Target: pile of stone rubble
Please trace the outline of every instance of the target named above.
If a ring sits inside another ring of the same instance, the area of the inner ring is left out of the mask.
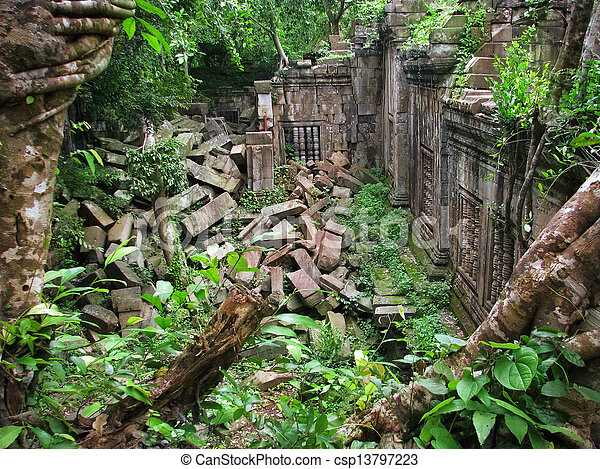
[[[179,219],[180,244],[187,255],[205,252],[222,260],[229,252],[242,248],[249,267],[259,268],[260,272],[221,272],[221,287],[213,289],[215,307],[224,300],[228,289],[236,283],[255,289],[276,304],[293,291],[283,306],[289,312],[308,314],[326,319],[342,334],[357,324],[349,317],[345,317],[343,303],[350,304],[358,314],[374,315],[379,327],[386,327],[398,312],[398,305],[406,303],[405,298],[398,296],[384,270],[375,274],[375,297],[361,295],[353,280],[353,272],[370,259],[368,250],[360,248],[356,233],[342,225],[336,216],[349,215],[353,196],[365,184],[378,182],[371,172],[356,164],[351,164],[342,152],[327,155],[325,161],[304,165],[292,160],[286,166],[289,195],[288,201],[263,207],[259,213],[247,213],[237,202],[247,183],[246,138],[260,140],[260,132],[250,132],[244,135],[234,135],[222,120],[212,119],[201,122],[183,116],[163,125],[156,131],[157,139],[174,138],[182,143],[180,150],[187,166],[190,188],[165,201],[170,213]],[[104,333],[120,330],[127,334],[128,320],[135,315],[144,319],[133,327],[153,325],[157,312],[140,296],[153,293],[152,282],[170,277],[158,241],[158,221],[152,202],[129,194],[122,186],[114,186],[114,194],[129,200],[131,210],[114,220],[93,200],[80,200],[73,194],[63,210],[85,220],[85,240],[80,249],[80,261],[87,269],[76,286],[98,284],[110,289],[110,301],[101,293],[88,294],[79,300],[84,316],[93,331]],[[127,165],[127,151],[135,147],[112,139],[100,138],[97,149],[106,164],[125,172]],[[105,259],[127,240],[139,249],[103,269]],[[142,280],[140,272],[151,273],[152,281]],[[108,278],[122,281],[118,283],[101,281]]]

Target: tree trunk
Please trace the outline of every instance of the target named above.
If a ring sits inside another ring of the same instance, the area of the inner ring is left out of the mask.
[[[476,359],[481,347],[481,341],[510,342],[531,329],[543,326],[549,326],[573,334],[592,293],[598,289],[600,265],[600,168],[598,168],[558,212],[517,264],[502,294],[486,319],[471,336],[464,347],[445,361],[459,380],[464,369]],[[433,394],[417,382],[413,382],[388,400],[380,401],[369,411],[358,417],[359,426],[355,429],[353,438],[373,438],[374,434],[395,433],[404,435],[417,425],[420,418],[428,409]],[[575,336],[564,343],[586,359],[600,357],[600,331],[593,331]]]
[[[112,48],[112,38],[117,32],[121,20],[134,14],[135,0],[101,1],[73,2],[0,0],[0,135],[0,202],[3,208],[0,226],[0,319],[14,319],[40,300],[37,296],[41,289],[49,243],[52,202],[58,157],[63,137],[63,125],[68,105],[74,100],[77,86],[101,73],[108,64]]]
[[[216,312],[207,328],[204,336],[196,336],[195,340],[175,362],[165,374],[150,383],[150,399],[152,406],[130,397],[122,400],[108,408],[107,412],[96,419],[93,429],[82,442],[82,446],[89,448],[122,448],[135,446],[139,438],[135,436],[147,420],[150,408],[159,412],[165,421],[176,422],[185,421],[189,411],[217,386],[223,377],[222,370],[226,370],[233,363],[242,347],[259,325],[261,320],[273,310],[259,295],[237,285]]]

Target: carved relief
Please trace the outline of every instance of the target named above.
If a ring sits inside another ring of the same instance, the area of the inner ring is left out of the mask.
[[[459,201],[460,225],[458,244],[459,249],[458,256],[458,264],[459,270],[467,279],[475,290],[479,279],[480,269],[479,265],[480,247],[481,221],[481,202],[464,190],[460,192]]]

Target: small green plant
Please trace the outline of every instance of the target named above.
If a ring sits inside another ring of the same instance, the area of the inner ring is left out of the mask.
[[[52,234],[50,244],[50,249],[55,249],[58,254],[59,263],[63,264],[64,266],[71,267],[75,266],[78,248],[84,244],[85,233],[84,232],[84,220],[77,216],[65,213],[61,208],[53,210],[53,217]]]
[[[453,13],[459,11],[459,4],[457,0],[436,0],[428,5],[428,11],[422,20],[408,25],[408,30],[410,34],[410,38],[405,43],[405,48],[409,48],[416,45],[422,45],[429,44],[430,36],[433,29],[442,27],[447,21]]]
[[[403,333],[406,338],[407,346],[415,353],[419,352],[436,351],[438,348],[438,343],[435,337],[438,334],[445,334],[447,329],[440,320],[439,316],[436,311],[417,317],[407,318],[396,324]]]
[[[315,340],[312,347],[312,356],[326,366],[330,366],[339,361],[340,359],[340,353],[344,344],[345,338],[340,332],[328,323],[324,323],[317,331]]]

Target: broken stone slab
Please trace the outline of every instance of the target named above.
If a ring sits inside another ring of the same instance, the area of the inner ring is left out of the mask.
[[[331,276],[343,281],[347,278],[350,273],[350,271],[347,267],[343,266],[339,266],[330,274]]]
[[[373,305],[375,308],[384,306],[388,306],[405,305],[409,303],[409,301],[406,297],[398,295],[390,296],[383,296],[377,295],[373,297]]]
[[[332,329],[338,332],[342,337],[346,335],[347,327],[345,318],[343,314],[330,311],[326,315],[327,322],[331,325]]]
[[[306,211],[307,207],[303,204],[296,200],[292,200],[265,207],[261,210],[261,214],[267,217],[275,216],[281,219],[290,216],[297,215],[305,211]]]
[[[290,312],[294,313],[302,311],[306,308],[302,299],[301,295],[299,293],[295,293],[290,295],[286,303],[286,309]]]
[[[291,244],[290,245],[301,239],[297,234],[293,233],[280,233],[273,231],[271,231],[256,238],[254,244],[261,247],[265,248],[274,249],[279,249],[286,245]]]
[[[207,119],[205,126],[204,133],[208,135],[210,139],[219,135],[226,134],[224,127],[224,123],[223,119],[219,118],[220,119]]]
[[[376,184],[380,182],[369,170],[357,164],[353,164],[350,168],[349,171],[352,176],[366,184]]]
[[[275,233],[288,234],[292,234],[296,231],[295,230],[294,226],[285,219],[283,219],[270,230]]]
[[[135,146],[131,145],[125,144],[115,139],[106,137],[97,137],[101,143],[103,148],[111,151],[125,154],[129,150],[135,149]]]
[[[218,155],[217,159],[223,166],[222,172],[236,178],[241,179],[242,175],[237,165],[233,159],[229,155],[227,151],[227,154]]]
[[[108,232],[107,236],[109,242],[113,242],[121,244],[130,238],[132,233],[133,227],[133,217],[131,213],[126,213],[120,217],[118,221],[114,224]]]
[[[84,201],[81,205],[79,212],[80,216],[85,220],[88,226],[100,226],[106,229],[112,225],[114,221],[103,209],[94,203],[90,201]]]
[[[345,284],[342,280],[333,276],[329,274],[321,275],[320,282],[321,286],[325,289],[336,293],[340,293],[344,288]]]
[[[343,236],[347,229],[346,227],[338,223],[332,218],[327,221],[327,222],[324,227],[324,230],[339,236]]]
[[[257,357],[263,360],[272,360],[278,357],[286,355],[288,351],[285,345],[282,345],[270,343],[263,343],[247,348],[239,352],[239,356],[243,358]]]
[[[299,218],[299,226],[306,240],[313,241],[316,236],[317,230],[315,226],[315,221],[311,217],[306,214],[301,214]]]
[[[306,272],[302,270],[297,271],[286,274],[288,279],[297,290],[301,297],[303,303],[310,307],[314,307],[322,301],[323,301],[324,297],[323,293],[319,291],[319,286]]]
[[[211,151],[217,148],[225,146],[231,142],[229,135],[222,134],[215,137],[205,142],[200,144],[197,149],[192,150],[189,154],[190,157],[205,157],[209,155]]]
[[[123,154],[115,153],[109,151],[105,151],[104,158],[105,163],[113,166],[117,166],[123,168],[127,166],[128,160],[127,156]]]
[[[274,293],[281,294],[282,297],[284,293],[284,284],[283,267],[269,267],[270,272],[271,284],[271,292]]]
[[[327,159],[335,166],[341,168],[349,168],[351,164],[349,160],[345,154],[341,152],[335,152]]]
[[[124,282],[129,287],[134,287],[142,285],[142,283],[138,276],[129,268],[125,262],[121,261],[116,261],[111,263],[105,268],[108,279],[109,278],[120,280]]]
[[[259,267],[263,254],[262,250],[255,249],[251,249],[243,253],[243,258],[246,259],[249,268],[255,268]],[[236,272],[235,277],[238,282],[247,287],[251,286],[256,276],[256,272],[251,272],[245,271],[243,272]]]
[[[88,253],[91,249],[98,248],[102,249],[104,248],[107,236],[103,228],[99,226],[85,226],[84,229],[84,241],[80,249],[80,253]]]
[[[182,222],[192,237],[197,236],[222,219],[237,207],[237,203],[233,199],[227,192],[219,196],[186,218]]]
[[[214,155],[210,154],[205,157],[205,158],[202,164],[211,168],[218,171],[224,172],[223,170],[225,166],[225,162],[217,158],[217,156],[212,156]]]
[[[293,259],[289,256],[290,252],[295,248],[292,244],[285,244],[282,248],[275,252],[268,254],[263,261],[263,265],[270,266],[277,266],[289,268],[292,268],[294,263]]]
[[[374,315],[374,319],[375,323],[378,328],[388,328],[393,321],[399,321],[403,319],[402,316],[406,317],[413,316],[416,312],[416,308],[411,305],[395,305],[393,306],[380,306],[375,308]],[[400,308],[402,308],[402,313],[400,312]]]
[[[316,263],[318,268],[326,272],[330,272],[333,270],[339,265],[340,261],[342,241],[342,237],[327,231],[324,234],[322,241],[320,245]]]
[[[200,165],[187,158],[186,163],[189,174],[195,179],[228,192],[235,192],[240,186],[242,182],[241,179],[235,178],[229,175],[218,172],[207,166]]]
[[[323,192],[314,185],[310,180],[305,177],[298,175],[296,181],[300,186],[306,194],[312,197],[323,197]]]
[[[196,138],[194,133],[190,132],[182,132],[174,138],[182,144],[176,149],[181,158],[187,158],[190,154],[196,142]]]
[[[125,337],[132,333],[134,329],[138,329],[155,326],[155,319],[159,317],[158,313],[149,303],[143,303],[140,311],[132,311],[121,313],[120,312],[118,317],[121,328],[121,333],[122,337]],[[137,317],[143,320],[132,325],[128,325],[128,321],[133,317]]]
[[[334,187],[333,185],[332,194],[331,192],[332,197],[347,199],[351,197],[352,197],[352,191],[351,189],[346,187],[342,187],[335,185]]]
[[[157,141],[160,141],[172,138],[176,128],[171,122],[164,120],[156,131],[156,137]]]
[[[130,288],[124,288],[111,291],[111,296],[113,308],[116,312],[121,313],[132,311],[138,311],[142,310],[141,287],[132,287]]]
[[[246,144],[240,144],[233,146],[230,152],[230,157],[235,163],[239,167],[246,165]]]
[[[170,211],[175,212],[180,212],[188,209],[196,203],[210,199],[208,194],[201,185],[195,184],[182,192],[168,199],[167,204]]]
[[[320,271],[314,263],[311,257],[308,252],[304,249],[296,249],[289,254],[297,263],[299,268],[303,270],[316,282],[318,282],[322,275]]]
[[[308,216],[309,217],[313,218],[316,213],[324,209],[331,201],[332,200],[328,197],[324,197],[302,213]]]
[[[252,220],[244,229],[242,229],[238,235],[238,239],[245,242],[249,241],[253,237],[257,235],[261,231],[267,230],[271,225],[271,220],[263,215],[259,215]]]
[[[80,317],[83,325],[89,329],[102,334],[109,334],[118,328],[119,322],[117,317],[114,312],[101,306],[93,304],[88,304],[82,309],[82,313]]]
[[[282,373],[270,371],[264,371],[260,370],[255,373],[251,379],[253,384],[260,390],[263,391],[271,389],[277,387],[279,384],[286,383],[294,379],[294,375],[287,373]]]
[[[323,174],[320,174],[315,177],[314,182],[315,186],[323,190],[328,189],[332,189],[334,186],[334,184],[329,177]]]
[[[322,302],[317,305],[315,309],[316,309],[318,313],[322,316],[326,316],[328,312],[332,311],[340,306],[340,302],[336,297],[332,295],[328,295]]]
[[[358,193],[364,185],[364,183],[348,173],[342,170],[338,170],[336,173],[336,183],[337,185],[351,189],[354,193]]]

